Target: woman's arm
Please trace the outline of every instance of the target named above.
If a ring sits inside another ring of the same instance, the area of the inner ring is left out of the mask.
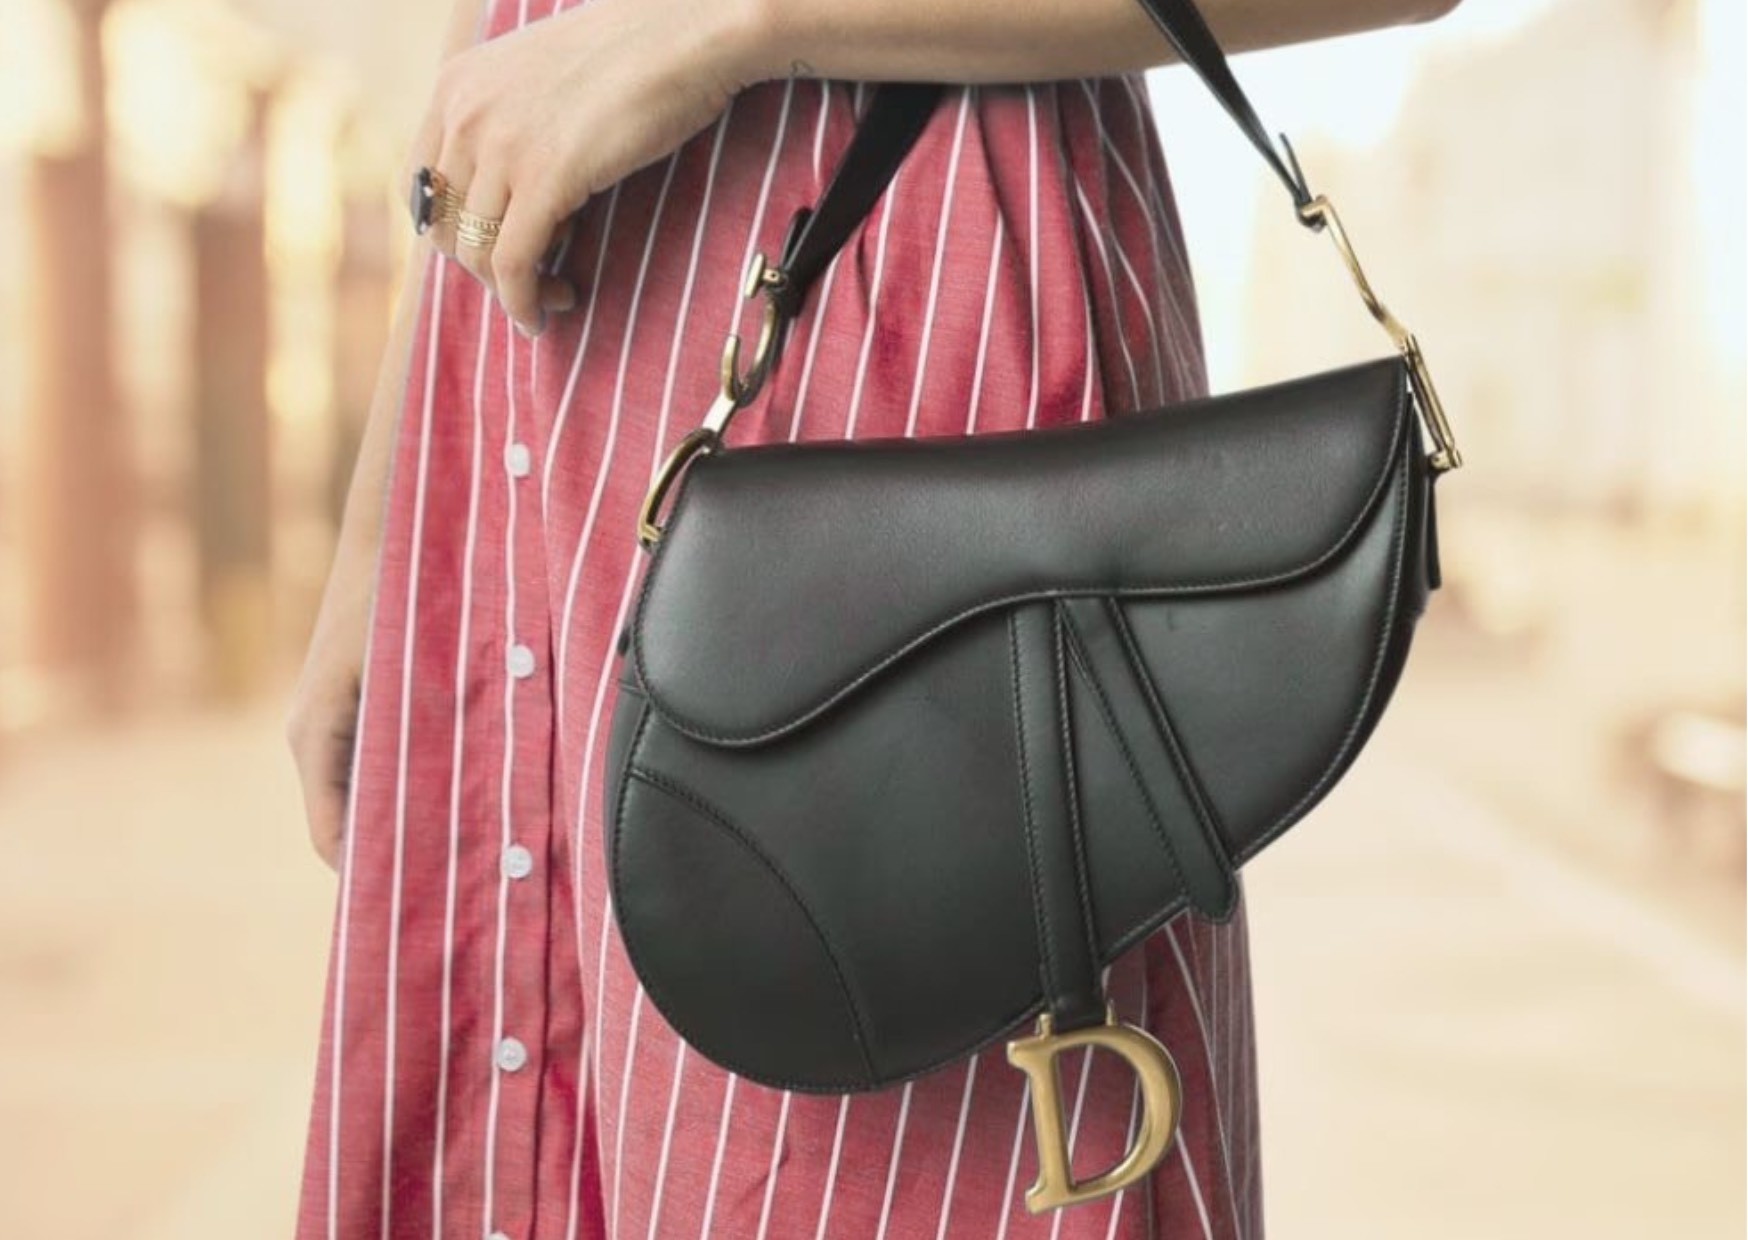
[[[1101,76],[1136,70],[1173,59],[1169,43],[1135,0],[643,0],[590,0],[459,55],[447,64],[413,155],[465,189],[467,211],[502,222],[493,245],[457,245],[453,229],[433,229],[431,239],[491,289],[523,332],[539,333],[549,310],[563,310],[576,296],[538,266],[562,221],[594,194],[667,154],[719,116],[735,93],[756,82],[798,73],[855,80],[1012,81]],[[1457,0],[1200,0],[1204,14],[1228,49],[1254,48],[1434,17],[1452,8]]]
[[[1019,81],[1106,75],[1144,69],[1176,59],[1173,50],[1137,0],[792,0],[728,0],[745,6],[742,78],[746,83],[792,75],[868,80]],[[1199,0],[1198,6],[1225,50],[1233,53],[1437,18],[1454,8],[1458,0]]]
[[[428,251],[419,243],[411,251],[354,464],[335,552],[297,686],[288,705],[285,729],[302,784],[306,821],[312,844],[324,862],[337,869],[360,684],[392,446],[421,301]],[[461,52],[474,43],[485,0],[456,0],[442,42],[444,59]]]
[[[404,279],[397,293],[392,322],[352,473],[338,541],[337,561],[350,566],[353,562],[371,565],[369,575],[374,571],[394,427],[404,387],[422,293],[428,249],[416,240],[411,240]],[[454,56],[474,45],[487,0],[454,0],[441,45],[441,61]]]

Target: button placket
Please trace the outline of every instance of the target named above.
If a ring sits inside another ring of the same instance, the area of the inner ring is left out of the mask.
[[[512,519],[503,571],[513,595],[505,617],[500,689],[508,714],[508,795],[500,807],[495,796],[492,813],[501,823],[497,878],[505,939],[499,959],[500,1021],[489,1049],[489,1068],[498,1102],[498,1132],[539,1132],[539,1096],[546,1069],[546,1039],[549,1020],[549,868],[536,862],[548,854],[552,824],[548,773],[553,709],[551,692],[542,692],[550,649],[543,520],[539,491],[526,481],[536,473],[533,452],[516,436],[518,415],[528,408],[525,389],[513,395],[501,467]],[[539,1196],[540,1152],[523,1149],[513,1158],[501,1140],[493,1150],[493,1217],[483,1220],[493,1236],[509,1240],[548,1240],[530,1211]]]

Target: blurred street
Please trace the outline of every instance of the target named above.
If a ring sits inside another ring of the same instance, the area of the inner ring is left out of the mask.
[[[1269,1232],[1293,1240],[1414,1235],[1417,1240],[1728,1239],[1743,1235],[1743,1008],[1739,886],[1670,864],[1666,881],[1623,886],[1440,762],[1414,739],[1448,721],[1448,660],[1413,668],[1372,746],[1327,803],[1249,870],[1261,1045]],[[334,881],[305,843],[293,774],[273,706],[30,742],[10,753],[0,796],[0,1113],[0,1234],[73,1240],[236,1240],[289,1234],[314,1060]],[[1734,918],[1702,914],[1707,902],[1737,909]]]

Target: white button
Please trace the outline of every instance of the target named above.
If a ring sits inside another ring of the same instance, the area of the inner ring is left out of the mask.
[[[512,845],[505,849],[501,861],[503,874],[512,879],[521,879],[527,877],[534,869],[534,859],[530,850],[521,845]]]
[[[532,470],[532,452],[526,444],[518,442],[509,445],[506,450],[505,457],[506,468],[513,477],[519,478],[526,477]]]
[[[499,1231],[491,1233],[487,1240],[511,1240],[507,1233]]]
[[[517,644],[510,648],[507,659],[508,669],[512,675],[518,678],[526,678],[535,671],[535,656],[533,651],[525,645]]]
[[[528,1061],[528,1052],[523,1043],[516,1038],[507,1037],[500,1040],[497,1046],[495,1060],[498,1067],[507,1072],[519,1071]]]

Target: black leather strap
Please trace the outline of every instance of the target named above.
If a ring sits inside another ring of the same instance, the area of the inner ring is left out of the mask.
[[[1191,67],[1224,107],[1292,195],[1298,208],[1310,203],[1312,196],[1284,135],[1281,149],[1276,150],[1252,105],[1229,68],[1225,55],[1193,0],[1139,0],[1184,62]]]
[[[938,83],[899,82],[879,84],[852,141],[815,207],[800,209],[792,219],[780,264],[788,280],[769,292],[786,321],[798,315],[815,280],[872,209],[932,115],[946,88]],[[1313,198],[1284,135],[1277,149],[1229,67],[1224,54],[1193,0],[1138,0],[1184,61],[1192,68],[1228,112],[1301,208]]]
[[[798,315],[815,280],[872,209],[925,126],[945,89],[940,83],[884,83],[877,88],[854,135],[831,180],[815,207],[801,209],[792,220],[779,266],[788,278],[770,294],[786,320]]]

